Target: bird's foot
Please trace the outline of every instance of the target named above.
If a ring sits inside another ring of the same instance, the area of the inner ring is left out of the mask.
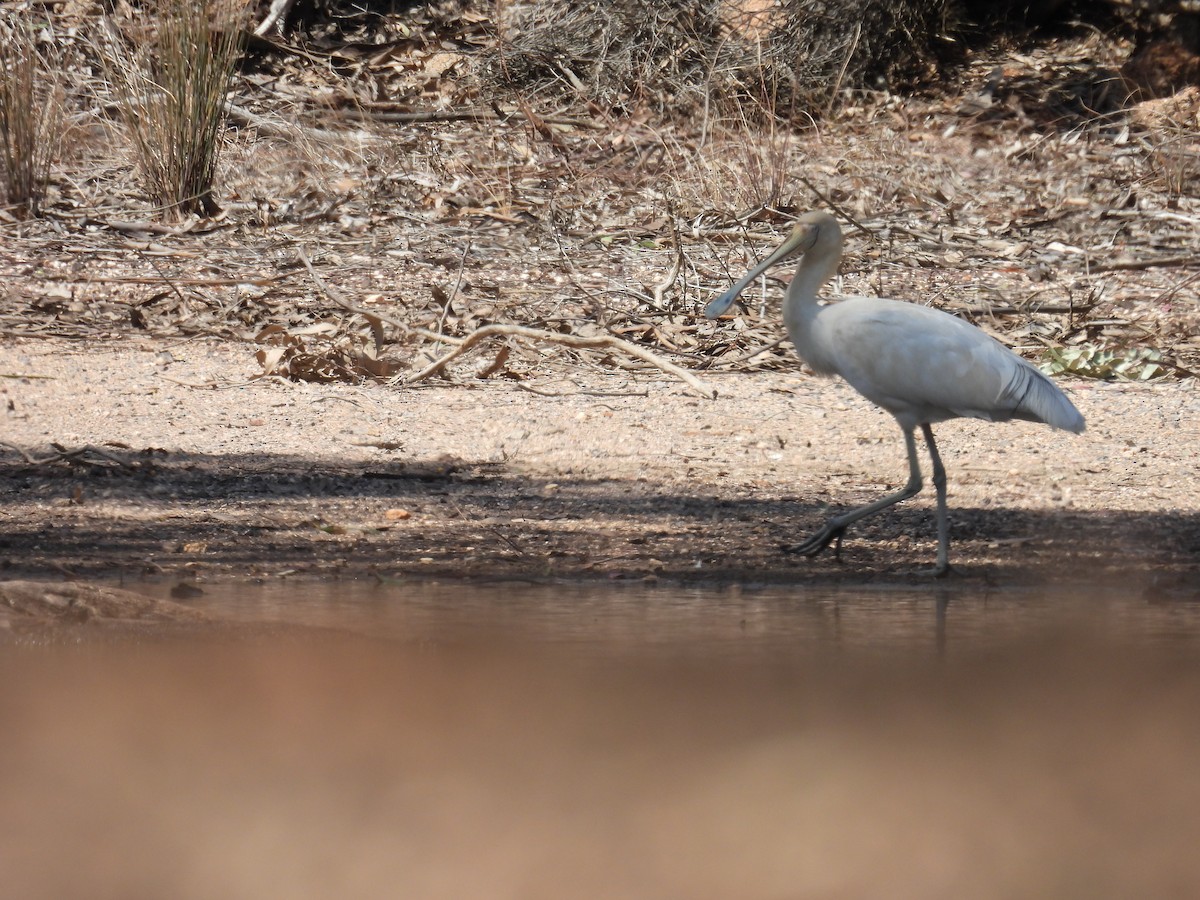
[[[926,574],[934,578],[939,579],[958,574],[957,570],[950,566],[948,562],[939,562],[933,569],[925,570],[920,574]]]
[[[834,552],[835,558],[840,560],[840,549],[846,526],[837,524],[832,520],[820,530],[800,544],[783,548],[788,552],[798,553],[813,558],[834,542]]]

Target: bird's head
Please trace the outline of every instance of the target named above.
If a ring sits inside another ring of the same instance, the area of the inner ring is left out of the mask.
[[[725,313],[744,289],[757,278],[773,266],[799,255],[808,253],[816,248],[824,252],[840,254],[842,241],[840,227],[832,215],[822,211],[813,211],[805,214],[798,219],[788,237],[774,252],[755,267],[727,291],[706,306],[705,315],[709,318],[716,318]]]

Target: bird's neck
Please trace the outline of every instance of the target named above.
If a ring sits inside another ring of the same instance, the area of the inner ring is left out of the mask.
[[[806,257],[801,263],[785,295],[783,310],[784,323],[798,355],[815,370],[821,373],[827,373],[834,370],[825,350],[814,336],[814,321],[822,308],[818,303],[818,292],[835,273],[839,259],[816,261]]]
[[[784,311],[784,319],[791,328],[793,320],[798,324],[816,314],[819,309],[817,298],[818,292],[835,274],[838,263],[837,258],[818,261],[806,256],[801,262],[792,281],[785,294]]]

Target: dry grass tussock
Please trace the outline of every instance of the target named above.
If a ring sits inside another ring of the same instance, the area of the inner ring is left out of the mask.
[[[62,133],[63,117],[62,81],[58,55],[50,38],[50,23],[36,20],[29,11],[17,11],[8,21],[0,21],[0,200],[19,214],[37,215],[46,192],[50,171]]]
[[[173,215],[212,214],[217,210],[213,192],[227,111],[227,96],[241,51],[242,31],[246,23],[246,7],[226,0],[153,0],[146,15],[124,23],[122,28],[109,19],[101,52],[106,80],[114,96],[148,191],[163,210]]]

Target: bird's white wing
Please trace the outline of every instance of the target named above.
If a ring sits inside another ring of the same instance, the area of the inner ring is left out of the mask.
[[[1083,419],[1067,398],[1040,372],[974,326],[941,311],[904,302],[874,298],[852,298],[823,308],[813,324],[813,342],[830,349],[831,367],[862,394],[907,424],[931,423],[961,416],[998,420],[1023,418],[1078,432],[1083,430]]]

